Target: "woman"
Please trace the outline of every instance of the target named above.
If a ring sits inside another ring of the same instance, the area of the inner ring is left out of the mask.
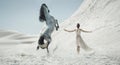
[[[80,47],[87,51],[93,50],[87,46],[83,40],[81,36],[81,32],[85,32],[90,33],[93,31],[86,31],[82,29],[80,29],[80,25],[81,24],[77,23],[77,29],[72,30],[68,30],[64,29],[65,31],[70,32],[76,32],[76,39],[77,49],[78,55],[80,51]]]

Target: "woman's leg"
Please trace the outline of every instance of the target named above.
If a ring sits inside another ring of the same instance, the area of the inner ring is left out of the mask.
[[[79,55],[80,50],[80,46],[77,46],[77,51]]]
[[[76,39],[77,48],[77,52],[79,55],[80,49],[80,42],[79,38]]]

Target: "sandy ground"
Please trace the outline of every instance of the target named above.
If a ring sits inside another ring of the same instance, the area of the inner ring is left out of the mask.
[[[0,65],[120,65],[120,22],[119,23],[120,19],[120,0],[85,0],[82,4],[80,8],[69,18],[62,23],[61,22],[59,31],[54,32],[52,36],[52,42],[49,47],[50,53],[51,54],[47,54],[46,50],[41,49],[37,51],[36,49],[37,43],[39,36],[32,36],[24,34],[22,34],[19,32],[10,31],[6,30],[0,30]],[[82,49],[80,49],[80,54],[77,54],[76,50],[75,37],[75,33],[70,33],[66,32],[63,30],[64,28],[71,29],[75,28],[76,24],[78,21],[81,25],[81,28],[86,30],[90,30],[94,32],[90,33],[82,33],[82,37],[86,44],[94,50],[87,52]]]

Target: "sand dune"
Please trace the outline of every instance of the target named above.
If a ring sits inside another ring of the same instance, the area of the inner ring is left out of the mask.
[[[7,31],[9,30],[0,30],[0,44],[11,44],[24,43],[32,43],[36,41],[37,40],[37,36],[32,36],[19,33],[14,31],[9,31],[11,30]]]

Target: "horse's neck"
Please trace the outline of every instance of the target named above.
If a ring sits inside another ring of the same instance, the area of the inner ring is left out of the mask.
[[[51,24],[53,28],[55,23],[54,21],[55,21],[54,17],[49,14],[46,8],[44,11],[44,12],[46,19],[46,24],[51,27]],[[48,22],[48,20],[49,20],[49,21]]]

